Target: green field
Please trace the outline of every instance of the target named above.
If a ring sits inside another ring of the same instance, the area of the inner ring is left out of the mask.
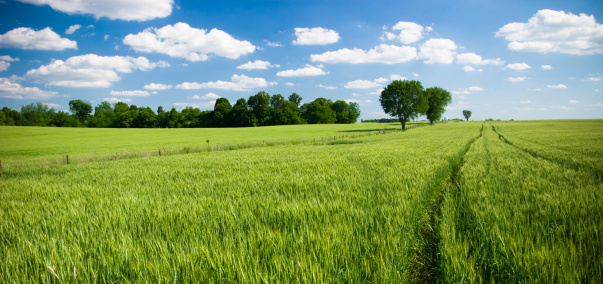
[[[0,282],[134,282],[307,283],[492,282],[599,283],[603,278],[603,199],[602,195],[603,143],[603,120],[581,120],[573,121],[487,122],[455,122],[396,132],[382,129],[399,129],[399,124],[309,125],[235,129],[87,129],[0,127],[0,158],[4,167],[0,174]],[[168,155],[125,155],[163,149]],[[64,154],[76,157],[70,165],[61,160]],[[119,158],[111,159],[113,152],[123,153]]]

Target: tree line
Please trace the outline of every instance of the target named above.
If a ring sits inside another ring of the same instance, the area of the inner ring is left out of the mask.
[[[202,111],[197,108],[187,107],[180,111],[173,108],[167,111],[160,105],[155,113],[150,107],[140,107],[122,102],[118,102],[112,105],[106,101],[102,102],[93,109],[91,103],[80,100],[70,100],[69,105],[70,113],[55,110],[40,102],[30,104],[21,107],[21,112],[5,107],[0,111],[0,125],[36,126],[77,127],[121,128],[156,128],[225,127],[247,127],[277,125],[316,124],[344,124],[355,123],[360,114],[359,104],[353,102],[349,103],[341,100],[334,101],[320,97],[309,103],[301,104],[302,98],[294,92],[286,99],[280,94],[270,95],[263,90],[247,99],[239,98],[233,106],[226,98],[217,98],[213,110]]]

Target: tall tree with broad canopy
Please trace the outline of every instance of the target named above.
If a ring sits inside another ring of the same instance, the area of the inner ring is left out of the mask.
[[[266,125],[270,118],[270,95],[264,91],[259,91],[256,95],[250,96],[247,103],[249,107],[252,111],[257,120],[258,125]]]
[[[300,103],[301,103],[302,97],[300,96],[296,93],[292,93],[288,98],[288,101],[290,101],[294,103],[299,107]]]
[[[217,127],[226,127],[231,126],[231,115],[232,107],[228,99],[224,98],[218,98],[215,103],[214,111],[213,116],[213,125]]]
[[[436,121],[440,120],[441,116],[445,111],[445,107],[452,101],[452,97],[450,93],[444,89],[439,87],[430,87],[425,90],[426,95],[428,100],[429,107],[426,114],[427,118],[430,122],[431,125]]]
[[[380,101],[383,111],[393,117],[397,117],[401,123],[403,131],[405,128],[405,124],[412,119],[416,118],[421,114],[425,114],[429,107],[428,101],[423,87],[419,81],[413,80],[412,81],[406,80],[394,80],[381,92]]]
[[[92,112],[92,106],[87,102],[80,100],[71,100],[69,103],[70,110],[78,120],[82,123],[86,122],[85,121]]]
[[[463,115],[466,119],[467,122],[470,117],[471,117],[472,113],[470,110],[463,110]]]

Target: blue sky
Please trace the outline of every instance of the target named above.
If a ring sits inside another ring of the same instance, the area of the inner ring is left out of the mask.
[[[380,90],[394,79],[420,80],[425,88],[439,86],[451,92],[454,97],[444,116],[461,119],[464,108],[473,111],[472,119],[512,119],[603,118],[603,1],[229,1],[143,0],[69,1],[65,0],[0,1],[0,105],[19,110],[22,105],[40,101],[58,110],[68,110],[68,100],[79,99],[89,101],[94,107],[103,101],[121,101],[141,106],[183,109],[186,105],[211,110],[217,97],[225,97],[232,103],[262,91],[287,97],[295,91],[307,103],[319,97],[358,102],[364,119],[386,117],[379,103]]]

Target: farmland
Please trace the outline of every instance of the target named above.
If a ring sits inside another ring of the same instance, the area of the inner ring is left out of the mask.
[[[373,282],[386,283],[425,281],[464,282],[599,282],[603,277],[603,241],[601,237],[603,214],[601,171],[603,160],[603,121],[465,122],[440,124],[404,131],[382,131],[397,128],[400,124],[312,125],[236,129],[118,130],[91,129],[1,128],[0,157],[2,161],[0,204],[0,282],[189,282],[202,279],[208,282],[293,283]],[[153,151],[173,149],[172,155],[138,155],[117,159],[92,159],[117,152]],[[250,145],[225,151],[203,150],[210,139],[209,150],[219,144]],[[64,154],[86,157],[68,165],[61,160]],[[174,151],[185,147],[199,147],[199,151]]]

